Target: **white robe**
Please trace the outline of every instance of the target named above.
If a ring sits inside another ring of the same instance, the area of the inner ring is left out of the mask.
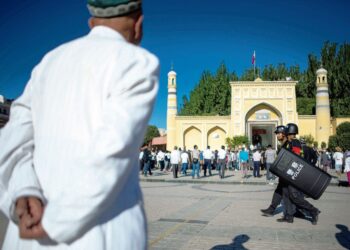
[[[138,153],[152,110],[158,89],[159,63],[157,58],[145,50],[129,43],[118,33],[111,29],[103,26],[97,26],[88,35],[63,45],[48,53],[34,70],[22,96],[12,104],[10,122],[1,130],[0,143],[0,209],[11,219],[2,248],[11,250],[20,249],[32,250],[37,249],[115,249],[147,249],[147,230],[138,173]],[[13,211],[14,203],[18,197],[29,195],[40,197],[46,202],[42,223],[51,240],[20,240]]]

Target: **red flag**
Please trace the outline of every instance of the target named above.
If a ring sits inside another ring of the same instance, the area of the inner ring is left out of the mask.
[[[254,66],[255,62],[256,56],[255,54],[255,50],[252,56],[252,63]]]

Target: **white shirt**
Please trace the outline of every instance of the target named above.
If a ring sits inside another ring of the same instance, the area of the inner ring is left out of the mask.
[[[335,160],[335,164],[338,165],[343,165],[343,153],[339,152],[335,152],[337,153],[334,153],[333,158]]]
[[[261,159],[261,155],[259,151],[256,151],[253,155],[253,161],[260,161]]]
[[[218,154],[218,158],[222,160],[225,159],[226,159],[226,151],[223,149],[219,149]]]
[[[157,160],[159,161],[163,161],[165,156],[164,152],[163,152],[160,150],[157,155]]]
[[[189,160],[188,153],[187,152],[183,152],[182,154],[181,152],[181,162],[184,163],[188,163],[188,158]]]
[[[213,154],[211,150],[209,149],[205,149],[207,150],[204,150],[203,154],[203,158],[206,159],[211,160],[213,158]]]
[[[60,46],[47,54],[34,70],[22,96],[12,104],[10,120],[2,130],[0,140],[0,208],[11,219],[2,249],[49,249],[49,246],[42,245],[35,240],[24,241],[19,239],[17,226],[13,223],[12,208],[17,197],[24,195],[36,195],[47,201],[42,221],[43,226],[50,238],[59,243],[54,249],[105,249],[106,245],[113,249],[147,249],[147,241],[145,230],[147,224],[142,205],[142,196],[139,180],[138,153],[152,110],[158,88],[159,64],[157,58],[145,50],[129,43],[117,32],[104,26],[94,27],[88,35]]]
[[[347,157],[345,160],[345,165],[344,172],[350,172],[350,157]]]
[[[173,150],[171,153],[170,160],[171,164],[179,164],[180,160],[180,154],[179,150]]]
[[[139,160],[142,160],[144,153],[142,150],[139,154]]]

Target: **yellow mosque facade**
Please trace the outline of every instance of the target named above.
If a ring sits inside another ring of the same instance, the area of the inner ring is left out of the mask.
[[[319,144],[323,142],[328,143],[329,136],[336,133],[336,128],[341,122],[350,121],[350,117],[346,118],[330,118],[330,109],[327,78],[327,71],[322,68],[317,71],[317,78],[315,82],[317,87],[316,102],[316,115],[298,115],[296,101],[296,81],[264,81],[258,77],[255,81],[244,81],[230,82],[231,88],[231,114],[228,116],[178,116],[177,112],[176,77],[176,72],[172,71],[168,72],[168,95],[167,118],[167,150],[171,150],[176,146],[192,149],[195,144],[201,149],[205,149],[209,145],[212,150],[219,149],[221,145],[225,145],[225,138],[242,135],[246,135],[250,141],[254,141],[254,136],[260,138],[260,142],[262,146],[266,146],[270,144],[275,148],[278,144],[273,132],[276,126],[291,123],[296,123],[299,127],[299,136],[312,135]]]

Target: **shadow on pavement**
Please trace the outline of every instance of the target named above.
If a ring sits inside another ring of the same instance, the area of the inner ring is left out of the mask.
[[[347,226],[339,224],[334,225],[339,229],[342,231],[337,233],[336,232],[335,236],[339,244],[345,248],[346,249],[350,249],[350,232]]]
[[[234,238],[232,243],[227,245],[219,245],[215,246],[210,250],[249,250],[242,245],[247,242],[250,238],[249,236],[245,234],[240,234],[242,235],[239,235]]]
[[[339,180],[338,187],[340,186],[345,187],[349,187],[349,182],[347,181]]]

